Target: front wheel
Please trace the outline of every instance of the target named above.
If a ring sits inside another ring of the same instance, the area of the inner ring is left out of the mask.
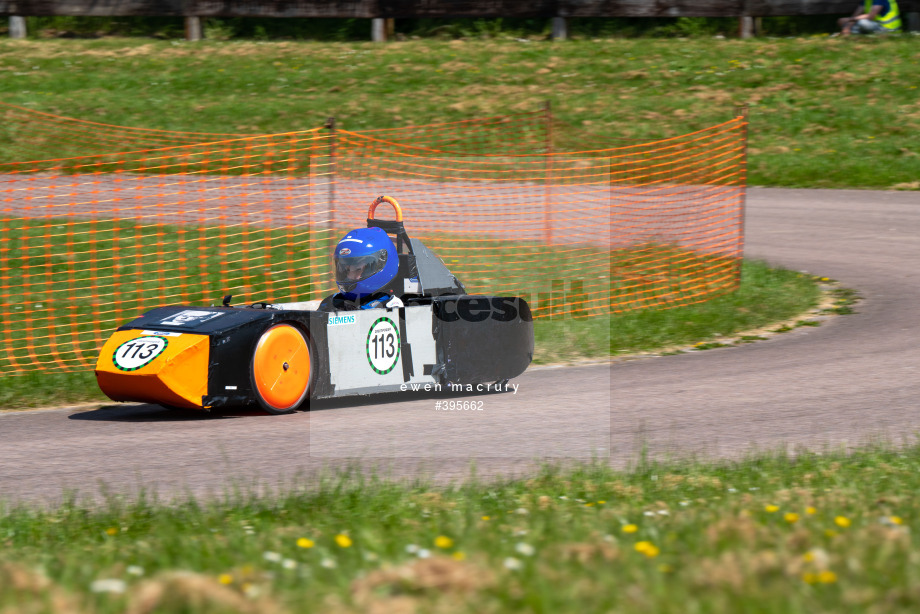
[[[312,363],[309,343],[302,331],[291,324],[277,324],[267,329],[258,340],[251,363],[251,375],[255,396],[262,409],[271,414],[288,414],[296,410],[309,395],[312,376]]]

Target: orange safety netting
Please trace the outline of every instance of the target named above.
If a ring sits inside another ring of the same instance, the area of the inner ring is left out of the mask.
[[[662,141],[594,151],[557,153],[550,149],[550,114],[541,112],[397,129],[354,132],[328,126],[300,132],[251,136],[143,130],[75,120],[0,104],[0,253],[0,373],[13,374],[39,369],[64,371],[92,367],[101,343],[117,326],[154,307],[167,304],[218,305],[225,294],[234,295],[233,304],[314,300],[335,291],[329,266],[332,247],[348,229],[365,226],[368,204],[381,193],[397,198],[404,211],[407,230],[439,254],[470,292],[523,296],[531,302],[537,318],[601,315],[651,307],[667,308],[703,301],[738,287],[743,234],[745,117],[739,117],[708,129]]]

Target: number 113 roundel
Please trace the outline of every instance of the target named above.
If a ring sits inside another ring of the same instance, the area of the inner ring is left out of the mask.
[[[149,336],[132,339],[123,343],[115,350],[112,360],[115,367],[123,371],[135,371],[150,363],[166,349],[168,342],[166,338],[155,336]]]
[[[388,374],[395,367],[399,360],[400,350],[400,339],[398,329],[392,320],[386,317],[381,317],[374,322],[368,333],[366,344],[366,352],[369,364],[376,373],[383,375]]]

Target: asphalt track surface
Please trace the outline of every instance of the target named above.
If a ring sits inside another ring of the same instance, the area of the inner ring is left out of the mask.
[[[465,395],[411,393],[316,404],[311,412],[275,417],[250,412],[204,415],[129,404],[22,412],[0,413],[0,499],[53,503],[69,492],[96,499],[102,490],[131,495],[144,488],[163,496],[220,495],[234,488],[253,489],[308,483],[322,470],[355,464],[392,477],[423,477],[440,481],[466,478],[473,463],[478,476],[519,475],[535,470],[540,458],[606,458],[615,467],[629,466],[643,449],[657,457],[739,458],[756,451],[852,447],[880,440],[897,443],[915,442],[920,415],[920,192],[750,189],[747,197],[746,256],[836,279],[863,295],[856,314],[831,318],[819,327],[803,327],[755,344],[670,356],[564,368],[533,368],[515,381],[518,391]],[[482,410],[436,411],[437,402],[481,403]]]

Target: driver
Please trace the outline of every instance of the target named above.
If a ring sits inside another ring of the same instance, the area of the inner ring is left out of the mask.
[[[398,274],[399,260],[396,246],[384,230],[376,227],[354,229],[340,240],[333,252],[333,260],[336,282],[339,292],[323,300],[319,308],[326,311],[337,310],[369,309],[385,307],[397,307],[403,304],[394,294],[391,284]]]

